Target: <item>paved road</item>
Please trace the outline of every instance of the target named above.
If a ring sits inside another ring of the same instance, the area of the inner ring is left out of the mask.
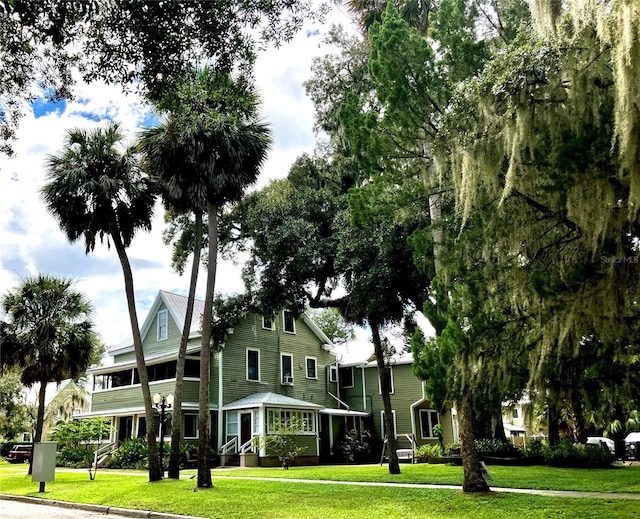
[[[0,518],[5,519],[91,519],[108,517],[119,518],[126,517],[138,519],[203,519],[197,517],[118,508],[97,505],[68,503],[57,501],[47,501],[36,498],[3,495],[0,499]],[[44,502],[49,504],[42,504]]]
[[[56,506],[27,503],[10,500],[0,500],[0,516],[4,519],[84,519],[104,517],[108,514],[65,508],[60,508]]]

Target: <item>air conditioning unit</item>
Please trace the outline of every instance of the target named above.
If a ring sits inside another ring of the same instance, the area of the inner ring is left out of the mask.
[[[288,385],[293,385],[294,381],[294,380],[293,376],[284,376],[283,379],[283,384]]]

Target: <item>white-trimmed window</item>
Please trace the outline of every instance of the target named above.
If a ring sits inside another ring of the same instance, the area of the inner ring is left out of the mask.
[[[184,414],[184,439],[198,439],[198,414]]]
[[[262,316],[262,328],[265,329],[269,330],[273,330],[273,320],[272,316]]]
[[[315,416],[313,411],[290,410],[268,409],[267,414],[267,432],[273,435],[276,431],[275,426],[276,423],[288,424],[292,417],[296,419],[300,427],[300,434],[315,434]]]
[[[439,414],[437,411],[429,409],[420,409],[420,421],[421,439],[430,439],[437,438],[433,431],[434,426],[439,424]]]
[[[311,379],[317,379],[317,361],[316,357],[306,356],[305,359],[305,364],[306,378]]]
[[[248,381],[260,381],[260,350],[247,348],[246,352],[246,377]]]
[[[344,367],[340,368],[340,374],[339,372],[340,377],[341,387],[344,388],[354,388],[354,376],[353,367],[351,366],[349,367]]]
[[[168,336],[168,312],[165,308],[165,310],[160,310],[157,315],[157,341],[162,341],[167,340]]]
[[[238,436],[238,412],[227,412],[226,429],[226,442],[227,442],[234,438]]]
[[[293,385],[294,381],[293,372],[293,355],[285,353],[281,353],[280,357],[281,369],[281,384],[286,385]]]
[[[380,410],[381,416],[381,436],[379,436],[383,439],[386,438],[385,427],[385,415],[384,410]],[[394,437],[397,437],[397,432],[396,411],[392,409],[393,429],[394,433]]]
[[[338,370],[337,366],[331,365],[333,366],[329,366],[329,381],[335,383],[337,383],[338,377]]]
[[[295,319],[292,312],[285,310],[283,312],[283,329],[285,333],[295,334]]]
[[[394,394],[394,384],[393,369],[392,367],[388,367],[388,369],[383,370],[383,374],[386,373],[389,378],[389,382],[390,394]],[[379,394],[382,394],[380,377],[379,379],[378,377],[379,387]]]

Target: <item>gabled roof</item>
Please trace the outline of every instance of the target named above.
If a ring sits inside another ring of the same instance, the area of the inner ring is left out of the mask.
[[[149,310],[146,318],[141,328],[141,336],[143,340],[150,328],[158,311],[163,303],[180,331],[184,329],[187,303],[188,297],[170,292],[160,290],[152,306]],[[198,337],[201,333],[200,325],[202,316],[204,311],[204,300],[195,299],[194,308],[189,337]],[[324,344],[331,344],[331,341],[307,315],[303,314],[301,318],[318,338]],[[133,340],[131,337],[107,351],[109,354],[114,355],[133,351]]]
[[[270,392],[264,392],[262,393],[256,393],[223,406],[223,410],[229,410],[253,408],[265,406],[269,406],[285,408],[296,408],[319,409],[323,409],[325,406],[309,402]]]
[[[160,290],[152,306],[149,310],[146,318],[141,328],[141,337],[144,339],[149,330],[163,302],[179,330],[182,332],[185,322],[187,302],[188,297],[166,291]],[[201,319],[204,309],[204,301],[196,299],[194,302],[193,316],[190,331],[190,337],[194,337],[200,335],[200,327]],[[108,351],[113,355],[132,351],[133,347],[133,340],[131,337]]]

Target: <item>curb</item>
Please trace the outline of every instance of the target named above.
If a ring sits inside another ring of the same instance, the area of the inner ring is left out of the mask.
[[[31,504],[37,504],[85,511],[99,513],[107,515],[143,519],[204,519],[196,516],[190,516],[141,510],[128,509],[101,505],[79,503],[62,501],[50,500],[39,498],[23,496],[18,496],[6,494],[0,494],[0,500],[15,501]]]

